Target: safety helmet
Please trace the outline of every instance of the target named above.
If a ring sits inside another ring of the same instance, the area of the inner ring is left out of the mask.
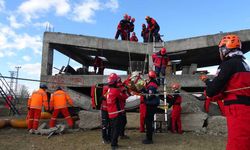
[[[61,86],[57,86],[56,90],[62,90],[62,87]]]
[[[41,84],[40,87],[42,89],[48,89],[47,85],[43,84]]]
[[[135,18],[133,18],[132,17],[131,22],[135,22]]]
[[[115,73],[111,73],[108,77],[108,84],[111,85],[117,83],[117,82],[119,78],[117,74]]]
[[[130,21],[131,20],[131,16],[128,16],[128,20]]]
[[[227,35],[222,38],[219,44],[219,50],[221,54],[223,57],[227,57],[230,52],[236,50],[236,49],[239,50],[241,49],[241,43],[240,38],[236,35],[230,34],[232,35]]]
[[[132,36],[135,36],[136,35],[135,32],[132,32]]]
[[[147,26],[144,24],[142,24],[143,29],[145,27]]]
[[[128,14],[126,14],[128,13],[124,14],[124,16],[123,16],[126,21],[128,18]]]
[[[179,90],[180,88],[180,84],[178,83],[172,83],[171,86],[172,90]]]
[[[146,16],[145,19],[145,20],[149,21],[147,20],[150,20],[150,16]]]
[[[162,55],[166,54],[166,48],[163,47],[160,51],[161,55]]]
[[[150,72],[149,70],[148,76],[151,78],[156,78],[156,73],[155,72],[151,70]]]

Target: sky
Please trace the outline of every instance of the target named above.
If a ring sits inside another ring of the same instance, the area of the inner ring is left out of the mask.
[[[140,36],[141,24],[145,22],[145,16],[151,16],[157,21],[161,28],[160,33],[164,35],[163,39],[166,41],[192,37],[219,33],[220,31],[225,32],[231,32],[246,29],[250,29],[250,14],[249,12],[250,0],[211,0],[207,1],[195,0],[0,0],[0,73],[5,76],[10,76],[10,71],[16,71],[15,67],[20,66],[19,77],[23,78],[40,79],[43,33],[49,30],[56,32],[94,36],[113,39],[115,34],[117,25],[125,13],[135,18],[135,31],[140,41],[143,41]],[[54,66],[58,68],[68,63],[68,59],[55,51],[55,59]],[[38,83],[34,82],[30,82],[18,81],[18,83],[26,85],[30,89],[38,88]],[[250,52],[245,55],[248,63],[250,62]],[[69,65],[75,66],[80,65],[71,60]],[[215,73],[216,67],[209,67],[211,73]]]

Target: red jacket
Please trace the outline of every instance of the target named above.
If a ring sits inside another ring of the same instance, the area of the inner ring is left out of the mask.
[[[121,104],[123,99],[122,94],[119,88],[113,88],[109,87],[108,92],[106,97],[107,101],[107,108],[109,116],[110,119],[118,117],[118,115],[122,114],[125,110],[121,108]]]
[[[149,22],[147,22],[148,24],[147,28],[150,32],[158,28],[159,28],[159,26],[155,19],[151,18]]]
[[[160,52],[156,52],[158,53],[154,53],[152,56],[152,58],[154,65],[154,66],[159,67],[166,67],[168,63],[169,59],[168,55],[167,54],[163,55],[160,54]]]
[[[138,42],[138,40],[137,36],[131,36],[130,41]]]
[[[106,111],[107,111],[107,100],[105,98],[107,94],[108,90],[108,86],[103,86],[103,95],[104,99],[102,99],[101,108],[99,109]]]

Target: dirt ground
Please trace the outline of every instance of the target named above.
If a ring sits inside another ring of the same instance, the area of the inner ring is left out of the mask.
[[[100,130],[82,131],[67,133],[61,135],[57,135],[53,136],[49,139],[47,139],[47,136],[35,135],[29,135],[27,131],[23,129],[3,128],[5,129],[0,129],[0,149],[3,150],[66,150],[106,150],[110,149],[110,145],[102,144],[100,136]],[[129,134],[130,139],[123,140],[119,140],[119,149],[133,149],[156,150],[160,149],[169,150],[221,150],[225,149],[226,137],[219,136],[201,135],[197,135],[193,133],[185,133],[181,135],[169,133],[156,133],[154,136],[154,144],[149,145],[145,145],[141,144],[141,140],[145,137],[145,133],[140,133],[136,130],[126,130],[128,136]]]

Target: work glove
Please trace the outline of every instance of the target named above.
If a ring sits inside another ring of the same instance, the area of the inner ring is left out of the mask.
[[[203,74],[204,75],[200,75],[199,78],[201,80],[204,82],[208,79],[208,76]]]

